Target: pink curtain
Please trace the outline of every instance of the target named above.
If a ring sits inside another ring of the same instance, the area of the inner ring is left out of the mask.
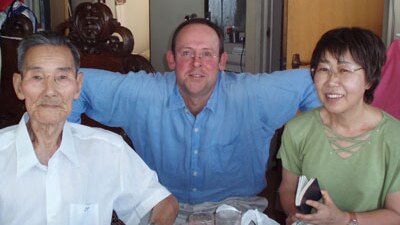
[[[398,119],[400,119],[400,38],[392,42],[387,52],[387,61],[382,70],[381,80],[374,94],[374,100],[371,104],[375,106],[382,109]]]

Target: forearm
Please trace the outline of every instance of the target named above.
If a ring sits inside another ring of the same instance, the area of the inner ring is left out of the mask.
[[[380,210],[369,211],[371,212],[356,213],[357,218],[359,225],[373,225],[377,224],[384,225],[396,225],[400,224],[400,215],[394,211],[393,210],[385,209],[378,209]]]
[[[297,213],[297,210],[295,206],[295,201],[294,193],[282,191],[279,192],[280,196],[280,200],[281,206],[285,213],[287,218],[286,219],[286,223],[287,225],[291,225],[296,219],[295,217],[295,213]]]
[[[153,208],[152,213],[150,220],[151,223],[159,225],[173,225],[179,211],[179,205],[176,198],[172,195],[169,195],[169,196],[160,202]]]
[[[297,209],[295,206],[295,196],[298,179],[298,176],[283,168],[282,173],[282,181],[279,188],[280,202],[283,209],[287,217],[286,222],[286,224],[291,224],[296,220],[295,215],[296,212],[297,214]]]
[[[294,198],[294,194],[290,193],[280,192],[280,202],[282,207],[284,211],[287,216],[292,215],[293,215],[298,212],[295,206]]]
[[[372,224],[389,225],[400,224],[400,192],[392,192],[387,195],[385,199],[385,205],[383,209],[380,209],[372,211],[360,213],[356,213],[357,219],[360,225],[368,225]]]

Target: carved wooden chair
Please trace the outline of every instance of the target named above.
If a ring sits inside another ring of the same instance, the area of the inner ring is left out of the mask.
[[[111,11],[106,5],[99,3],[91,3],[85,2],[77,6],[72,17],[68,20],[57,27],[57,31],[63,33],[76,45],[80,52],[81,56],[81,67],[104,69],[116,72],[126,73],[130,71],[137,71],[144,70],[147,72],[154,72],[153,68],[147,59],[140,55],[131,53],[134,46],[134,39],[130,30],[120,25],[118,21],[114,19]],[[122,129],[105,126],[93,120],[85,115],[82,115],[82,123],[86,125],[100,127],[113,131],[122,135],[129,144],[133,146],[127,135]]]
[[[16,15],[5,21],[0,31],[1,63],[2,63],[1,70],[0,104],[0,128],[6,127],[18,123],[25,111],[24,103],[18,99],[14,91],[12,81],[12,77],[15,72],[18,72],[17,65],[17,47],[21,39],[33,32],[33,27],[31,21],[23,15]]]

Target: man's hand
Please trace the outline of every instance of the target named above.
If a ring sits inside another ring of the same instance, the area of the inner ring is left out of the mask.
[[[172,195],[171,195],[164,199],[160,202],[153,208],[152,213],[150,220],[151,225],[152,224],[163,225],[173,225],[178,214],[179,210],[179,205],[177,199]]]

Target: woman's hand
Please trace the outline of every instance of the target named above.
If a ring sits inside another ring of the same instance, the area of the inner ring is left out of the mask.
[[[317,210],[315,213],[309,214],[304,214],[296,213],[296,217],[300,220],[304,222],[309,224],[328,225],[347,225],[349,218],[349,214],[338,209],[334,203],[326,190],[321,191],[323,198],[323,204],[317,201],[307,200],[306,204],[311,206]]]

